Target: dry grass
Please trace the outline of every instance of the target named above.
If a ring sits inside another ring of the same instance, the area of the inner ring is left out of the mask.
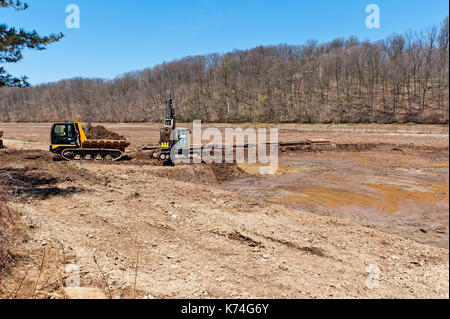
[[[5,187],[4,187],[2,182],[0,179],[0,286],[5,273],[8,269],[12,259],[9,253],[9,246],[11,234],[15,225],[13,217],[8,205],[9,197]]]

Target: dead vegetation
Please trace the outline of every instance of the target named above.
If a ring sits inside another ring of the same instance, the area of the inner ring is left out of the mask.
[[[18,258],[12,252],[19,242],[23,235],[21,228],[20,230],[21,224],[18,214],[10,207],[10,201],[13,199],[8,187],[9,181],[6,181],[5,177],[0,173],[0,298],[4,297],[4,293],[3,279],[11,273],[11,268],[14,262]]]
[[[10,209],[9,209],[7,201],[8,201],[7,195],[2,186],[0,184],[0,284],[1,286],[2,279],[5,274],[9,269],[9,266],[12,260],[11,256],[8,249],[10,244],[11,238],[11,233],[14,226],[14,223]]]

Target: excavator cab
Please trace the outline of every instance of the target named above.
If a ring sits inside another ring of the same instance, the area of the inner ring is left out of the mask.
[[[150,157],[162,161],[166,165],[173,165],[171,157],[172,150],[176,147],[177,151],[176,156],[182,155],[182,151],[188,149],[189,151],[190,137],[190,130],[186,128],[177,128],[176,123],[176,116],[173,108],[171,91],[167,89],[166,96],[166,104],[164,124],[160,132],[159,146],[150,153]]]
[[[79,140],[78,133],[76,129],[75,123],[54,123],[51,128],[51,134],[50,138],[51,142],[50,151],[55,151],[60,148],[75,147],[79,147]]]

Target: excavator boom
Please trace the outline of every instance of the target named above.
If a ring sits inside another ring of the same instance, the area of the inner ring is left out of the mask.
[[[172,102],[172,98],[171,91],[169,90],[167,90],[166,95],[166,99],[165,126],[170,126],[172,130],[176,128],[176,117],[174,111]]]

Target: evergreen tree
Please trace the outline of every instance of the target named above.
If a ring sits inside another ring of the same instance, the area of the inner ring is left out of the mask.
[[[22,51],[26,48],[38,50],[44,50],[46,46],[61,39],[64,35],[61,33],[40,37],[36,31],[28,32],[22,29],[18,30],[5,24],[0,24],[0,64],[7,63],[15,63],[19,61],[23,58]],[[8,74],[4,68],[0,66],[0,87],[6,86],[15,87],[23,87],[28,85],[26,75],[18,78]],[[20,0],[0,0],[0,8],[12,8],[18,11],[26,10],[29,6]]]

